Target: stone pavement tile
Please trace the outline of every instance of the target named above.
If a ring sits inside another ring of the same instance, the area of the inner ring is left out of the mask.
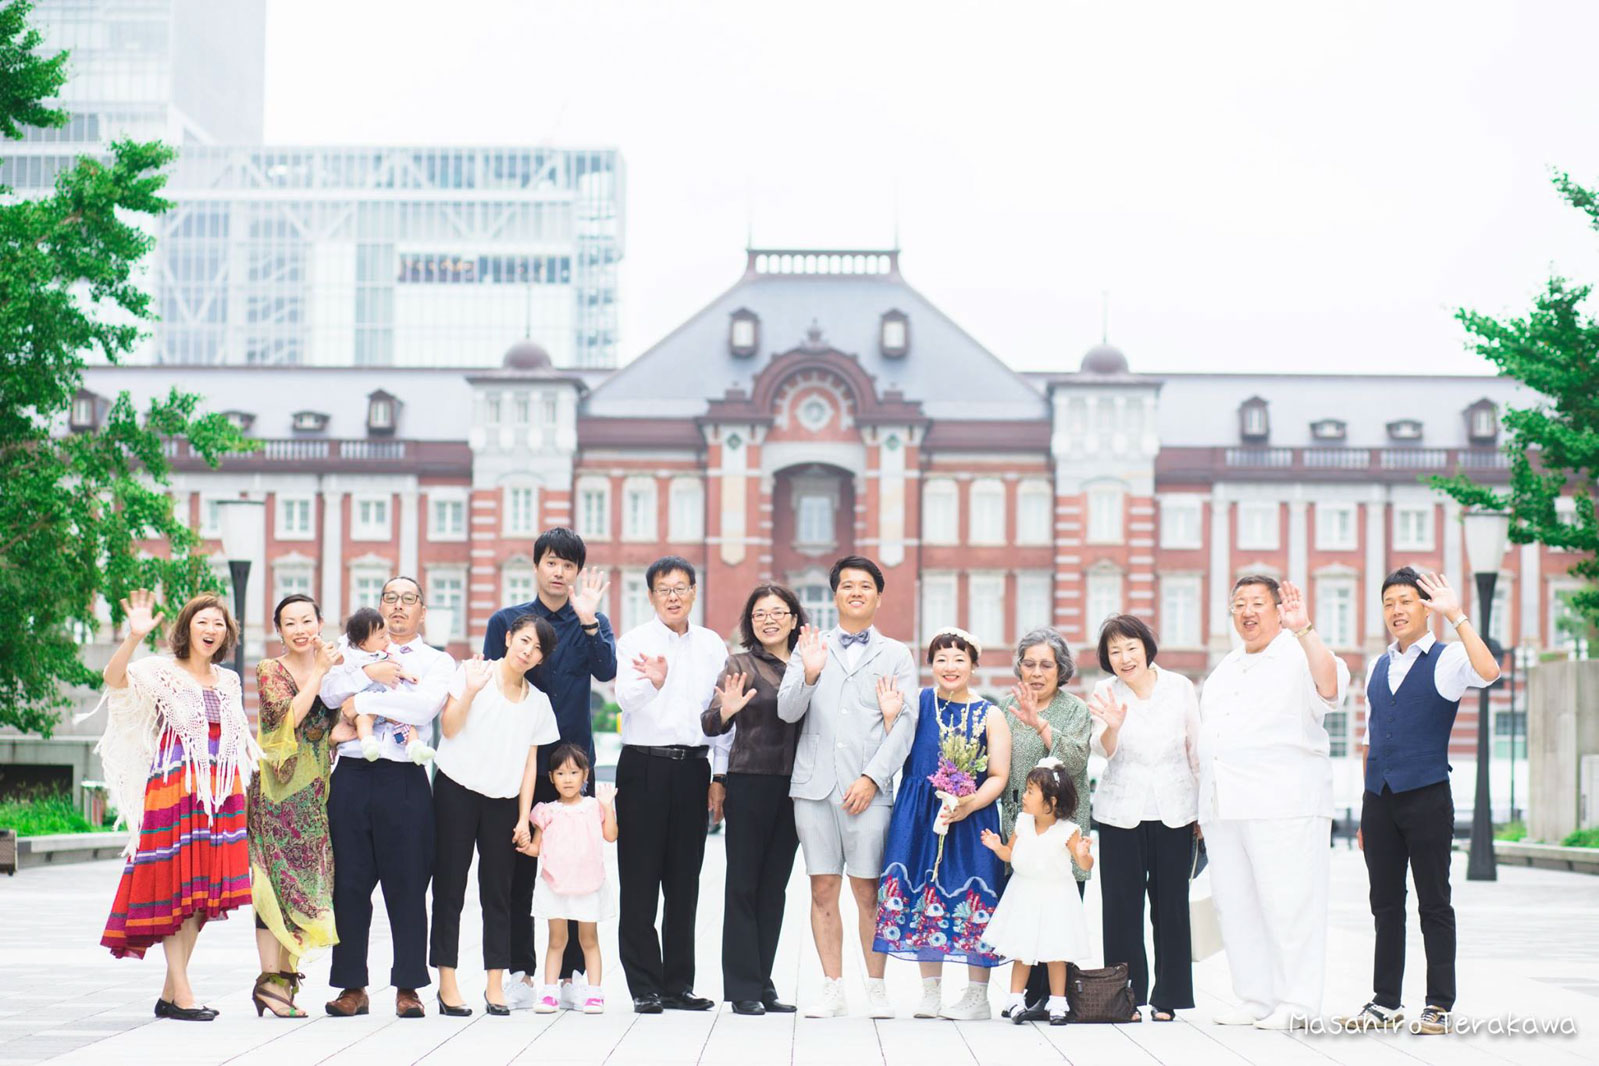
[[[1213,1039],[1207,1029],[1219,1028],[1209,1023],[1195,1024],[1194,1011],[1180,1011],[1172,1022],[1160,1023],[1148,1021],[1114,1027],[1124,1036],[1151,1057],[1163,1063],[1200,1064],[1229,1064],[1240,1066],[1248,1060],[1238,1053]]]
[[[614,1055],[624,1059],[640,1058],[664,1063],[697,1062],[715,1024],[718,1012],[666,1011],[658,1015],[636,1015],[636,1020],[614,1045]],[[584,1020],[581,1016],[571,1020],[575,1022]]]
[[[795,1026],[799,1023],[796,1015],[740,1016],[732,1013],[731,1008],[724,1004],[718,1008],[713,1026],[697,1061],[705,1066],[741,1066],[768,1058],[780,1047],[785,1053],[792,1045]]]
[[[832,1065],[838,1063],[861,1064],[884,1062],[877,1026],[890,1023],[878,1023],[857,1014],[847,1017],[823,1019],[800,1019],[796,1022],[791,1053],[793,1066]],[[958,1063],[963,1061],[957,1054],[949,1062]]]
[[[1036,1030],[1061,1055],[1070,1063],[1113,1063],[1119,1066],[1154,1066],[1159,1062],[1119,1030],[1123,1027],[1103,1024],[1077,1024],[1058,1027],[1033,1023]]]
[[[1036,1026],[1029,1024],[1019,1026],[998,1017],[985,1021],[948,1023],[961,1038],[972,1061],[983,1066],[1013,1066],[1017,1064],[1045,1064],[1063,1061],[1065,1057]],[[941,1060],[935,1057],[923,1061],[936,1062]]]

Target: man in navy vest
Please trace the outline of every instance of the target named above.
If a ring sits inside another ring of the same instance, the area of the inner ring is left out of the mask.
[[[1459,597],[1442,575],[1424,576],[1405,566],[1386,577],[1381,592],[1385,623],[1394,640],[1376,662],[1367,681],[1368,722],[1364,753],[1364,796],[1359,835],[1368,871],[1376,937],[1373,996],[1357,1015],[1341,1020],[1348,1028],[1389,1029],[1399,1026],[1406,937],[1406,864],[1415,883],[1427,962],[1426,1004],[1414,1029],[1431,1034],[1448,1032],[1455,995],[1456,930],[1449,878],[1454,811],[1449,781],[1448,746],[1459,703],[1468,689],[1487,687],[1500,676],[1497,661],[1462,610]],[[1440,644],[1431,631],[1432,615],[1441,616],[1457,633],[1459,640]]]

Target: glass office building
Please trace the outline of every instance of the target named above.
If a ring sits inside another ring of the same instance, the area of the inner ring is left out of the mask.
[[[136,355],[138,362],[178,364],[441,366],[497,366],[510,342],[529,336],[547,350],[556,366],[602,369],[616,365],[618,342],[617,269],[623,251],[625,180],[619,152],[545,147],[273,146],[261,144],[264,22],[263,0],[219,3],[188,0],[44,0],[34,12],[48,47],[72,51],[63,105],[73,112],[71,125],[0,146],[0,179],[23,195],[45,191],[80,154],[100,155],[114,137],[162,138],[180,148],[167,192],[175,207],[155,222],[156,243],[147,278],[160,319]]]

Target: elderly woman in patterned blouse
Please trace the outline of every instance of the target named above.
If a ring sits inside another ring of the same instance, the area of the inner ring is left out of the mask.
[[[1085,702],[1063,690],[1076,668],[1066,642],[1054,628],[1043,627],[1028,631],[1016,645],[1014,669],[1019,682],[1001,703],[1012,737],[1009,783],[1002,797],[1001,836],[1008,840],[1015,823],[1028,774],[1045,755],[1061,760],[1072,779],[1078,799],[1077,809],[1069,817],[1086,831],[1090,825],[1087,771],[1093,719]],[[1027,990],[1026,1018],[1047,1018],[1044,1007],[1048,994],[1046,968],[1034,967]],[[1090,873],[1074,864],[1073,869],[1080,897]]]

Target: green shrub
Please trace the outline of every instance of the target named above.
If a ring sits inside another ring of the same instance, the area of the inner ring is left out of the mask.
[[[1494,840],[1509,842],[1518,842],[1524,840],[1527,835],[1527,829],[1524,821],[1516,820],[1502,824],[1495,829]]]
[[[1599,827],[1575,830],[1561,841],[1563,846],[1574,847],[1599,848]]]
[[[591,718],[594,732],[614,733],[619,731],[619,721],[620,709],[618,704],[614,702],[606,702],[600,707],[592,711]]]
[[[97,830],[81,813],[68,795],[64,792],[0,801],[0,828],[11,828],[16,830],[18,836],[33,836],[66,833],[92,832]]]

